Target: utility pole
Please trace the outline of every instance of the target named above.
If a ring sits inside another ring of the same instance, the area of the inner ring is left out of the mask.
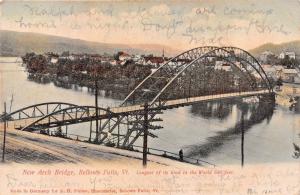
[[[244,113],[242,110],[241,119],[241,165],[243,168],[244,164]]]
[[[120,144],[120,125],[118,122],[118,137],[117,144],[117,148],[119,148]],[[119,121],[119,117],[118,115],[117,121]]]
[[[4,101],[4,115],[3,120],[4,120],[3,122],[4,126],[4,130],[3,135],[4,133],[3,138],[3,144],[2,159],[3,164],[5,160],[5,151],[6,137],[6,104]]]
[[[9,114],[10,113],[11,113],[12,106],[13,100],[13,92],[12,94],[10,104]]]
[[[145,103],[144,106],[144,128],[143,145],[143,166],[146,167],[147,165],[147,145],[148,129],[149,125],[148,122],[149,124],[148,117],[148,113],[149,109],[148,107],[148,103]]]
[[[188,98],[192,97],[191,96],[191,72],[190,74],[189,85]]]
[[[99,129],[99,124],[98,117],[99,119],[98,106],[98,80],[96,74],[96,70],[95,72],[95,99],[96,115],[96,136],[95,141],[97,144],[99,139],[98,137],[99,131],[98,133]]]

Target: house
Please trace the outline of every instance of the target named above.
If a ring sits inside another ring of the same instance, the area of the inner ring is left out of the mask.
[[[215,64],[215,68],[216,70],[220,70],[221,69],[224,62],[222,61],[216,61]]]
[[[101,62],[109,62],[114,59],[111,58],[113,57],[108,56],[101,56]]]
[[[58,62],[59,56],[60,55],[50,52],[46,53],[45,52],[45,56],[46,56],[49,61],[50,59],[50,62],[54,64]]]
[[[127,61],[118,61],[117,63],[120,65],[125,65]]]
[[[51,57],[51,58],[50,62],[54,64],[56,64],[58,61],[58,57]]]
[[[97,54],[91,54],[90,57],[90,59],[97,61],[104,61],[104,59],[101,55]]]
[[[109,63],[114,66],[118,64],[116,60],[110,60]]]
[[[282,80],[286,82],[293,82],[295,81],[295,77],[298,77],[298,71],[295,69],[283,69],[283,71]]]
[[[137,61],[141,60],[141,56],[139,55],[134,55],[132,58],[132,60],[135,62],[139,62]]]
[[[126,61],[132,58],[131,57],[129,54],[128,54],[124,52],[120,52],[119,59],[121,61]]]
[[[261,66],[266,72],[266,69],[268,69],[272,67],[274,67],[270,64],[262,64]]]
[[[159,57],[147,56],[149,57],[144,57],[142,61],[141,60],[141,64],[146,65],[156,66],[157,67],[161,65],[165,62],[165,59],[163,57]]]
[[[151,71],[152,74],[154,72],[157,71],[157,68],[152,68]]]
[[[61,55],[60,58],[63,59],[68,59],[72,61],[79,59],[80,59],[81,55],[82,54],[72,54],[67,56]]]
[[[296,55],[295,52],[291,52],[285,51],[287,52],[282,52],[279,54],[279,58],[282,59],[286,58],[284,57],[287,56],[291,59],[296,59]]]
[[[226,63],[222,65],[221,69],[227,71],[232,71],[231,65]]]
[[[279,78],[277,76],[277,72],[275,66],[273,66],[269,64],[263,64],[261,65],[267,76],[271,78],[275,79]]]
[[[220,70],[231,71],[232,70],[231,65],[223,61],[216,61],[215,64],[215,68],[216,70]]]

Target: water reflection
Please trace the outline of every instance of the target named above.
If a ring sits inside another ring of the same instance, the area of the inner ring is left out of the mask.
[[[27,77],[28,81],[30,81],[34,82],[38,84],[46,84],[53,83],[55,87],[57,87],[65,89],[71,89],[75,91],[83,91],[83,88],[87,88],[87,92],[90,94],[94,95],[95,93],[94,85],[86,86],[81,85],[80,83],[76,84],[68,79],[64,77],[54,77],[50,75],[40,74],[31,74],[29,73]],[[129,92],[127,89],[122,88],[122,90],[118,90],[118,86],[120,89],[120,86],[114,85],[102,85],[101,86],[101,82],[97,82],[100,84],[99,86],[98,95],[102,97],[110,98],[118,100],[123,100]]]
[[[234,101],[230,100],[223,100],[225,101],[211,102],[205,102],[196,104],[191,106],[191,113],[195,116],[199,116],[207,119],[212,118],[222,120],[226,119],[232,112],[233,106],[233,105],[237,104]]]
[[[211,103],[202,103],[194,107],[198,107],[191,110],[194,113],[200,113],[206,117],[210,116],[212,118],[216,117],[222,119],[230,114],[234,105],[236,105],[238,109],[239,115],[244,114],[245,118],[242,129],[242,123],[240,119],[234,126],[223,131],[219,131],[213,136],[207,138],[207,142],[199,145],[195,144],[186,146],[187,150],[186,155],[190,157],[197,156],[206,157],[215,151],[227,141],[233,139],[237,139],[237,135],[241,133],[243,128],[245,133],[246,132],[251,129],[254,125],[258,124],[265,120],[269,123],[272,117],[274,112],[275,104],[265,100],[261,99],[258,103],[247,103],[240,100],[235,100],[230,102],[226,101]],[[225,106],[227,112],[222,112]],[[218,112],[218,111],[222,110],[221,115]],[[200,110],[196,109],[202,109]]]

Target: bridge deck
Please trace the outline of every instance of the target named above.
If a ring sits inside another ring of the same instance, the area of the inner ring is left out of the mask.
[[[196,97],[186,98],[174,100],[170,100],[165,103],[160,109],[170,109],[177,106],[183,106],[198,102],[208,101],[238,97],[243,97],[260,95],[269,93],[269,90],[259,90],[261,91],[256,91],[240,92],[223,94],[211,95]],[[94,109],[87,112],[82,112],[62,114],[58,114],[41,120],[38,124],[42,125],[45,124],[57,123],[57,122],[65,120],[71,120],[78,119],[78,115],[82,119],[86,120],[78,120],[78,123],[86,121],[96,120],[95,114],[96,116],[95,109]],[[110,111],[116,114],[122,114],[134,112],[143,110],[143,105],[135,105],[131,106],[127,106],[117,107],[110,108]],[[15,128],[22,128],[42,118],[40,117],[36,117],[34,118],[28,118],[19,120],[9,121],[8,124],[10,127],[11,125]],[[99,118],[108,118],[109,116],[106,111],[101,110],[99,113]]]

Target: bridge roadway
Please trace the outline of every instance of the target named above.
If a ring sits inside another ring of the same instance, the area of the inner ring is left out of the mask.
[[[21,129],[39,120],[38,125],[46,126],[48,125],[49,127],[54,126],[58,123],[63,121],[67,121],[72,124],[91,121],[96,120],[96,114],[95,109],[89,109],[89,112],[83,111],[79,111],[75,112],[72,109],[67,112],[58,112],[49,117],[36,117],[21,119],[16,119],[8,122],[8,128]],[[267,90],[261,90],[257,91],[240,92],[221,94],[211,95],[196,97],[186,98],[174,100],[170,100],[166,102],[164,102],[163,106],[159,107],[150,107],[156,109],[170,109],[175,107],[182,106],[190,105],[194,103],[206,101],[210,101],[222,99],[227,99],[237,97],[245,97],[261,95],[271,93]],[[110,110],[114,114],[112,117],[116,117],[116,115],[124,115],[143,110],[143,105],[132,105],[130,106],[111,107]],[[98,113],[99,119],[103,119],[111,117],[108,112],[101,109]]]

